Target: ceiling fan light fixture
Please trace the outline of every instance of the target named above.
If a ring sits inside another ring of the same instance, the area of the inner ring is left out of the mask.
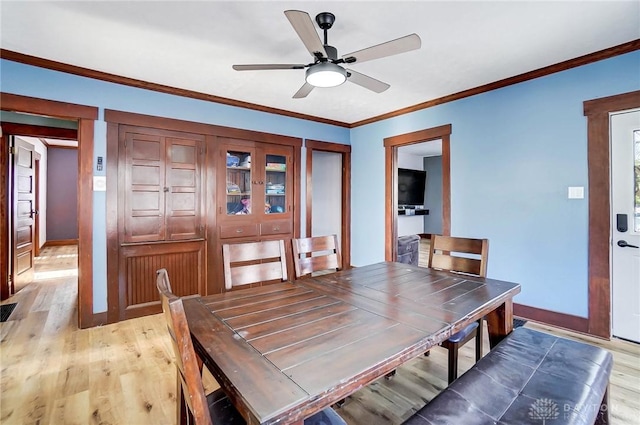
[[[324,62],[313,65],[306,70],[306,82],[316,87],[334,87],[343,84],[347,78],[347,71],[338,65],[328,62]]]

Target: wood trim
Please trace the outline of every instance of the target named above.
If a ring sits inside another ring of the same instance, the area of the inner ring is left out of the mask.
[[[296,239],[300,237],[302,223],[301,222],[301,208],[302,210],[301,199],[302,159],[301,144],[293,146],[294,184],[294,190],[293,194],[294,198],[294,209],[293,218],[294,222],[293,235]],[[290,252],[291,247],[287,246],[287,252]],[[292,262],[292,258],[287,265],[288,268]]]
[[[153,116],[113,110],[106,109],[105,112],[105,121],[109,123],[113,123],[159,129],[194,133],[198,134],[239,139],[275,144],[302,147],[302,138],[280,135],[250,130],[239,129],[170,118]]]
[[[399,147],[443,138],[446,135],[450,135],[452,132],[452,125],[450,124],[440,126],[416,131],[386,138],[382,141],[385,147]]]
[[[452,124],[440,126],[389,137],[382,140],[385,148],[385,254],[385,261],[396,261],[397,257],[397,222],[398,218],[397,207],[397,158],[398,147],[440,139],[442,140],[443,205],[443,235],[450,235],[451,221],[450,153],[450,135],[452,131]]]
[[[93,327],[100,326],[104,325],[109,323],[107,317],[107,312],[100,312],[102,313],[97,313],[93,315],[92,324]]]
[[[397,211],[397,189],[398,185],[397,176],[397,146],[389,146],[385,145],[385,261],[393,261],[397,260],[397,222],[398,218]]]
[[[78,235],[78,306],[79,328],[85,328],[93,325],[93,231],[93,170],[94,138],[94,120],[81,118],[78,123]]]
[[[79,171],[78,182],[78,229],[79,233],[78,248],[78,327],[83,328],[93,326],[93,270],[92,266],[93,248],[93,208],[92,175],[94,144],[93,138],[94,122],[98,117],[98,108],[96,107],[42,99],[0,92],[0,109],[59,118],[78,120],[77,138],[79,147],[78,162]],[[5,261],[8,256],[8,245],[3,240],[0,244],[0,261]],[[3,205],[0,209],[0,216],[7,207],[7,201],[6,196],[0,199]],[[8,173],[6,167],[0,170],[0,175]]]
[[[451,159],[450,150],[450,142],[451,126],[449,126],[448,134],[442,134],[442,195],[443,199],[442,208],[443,208],[442,215],[442,234],[446,236],[451,236],[451,186],[450,163]]]
[[[609,113],[621,111],[640,107],[640,90],[584,102],[584,114],[587,118],[589,203],[588,298],[588,333],[599,337],[610,338],[611,334],[611,300],[610,261],[610,166]]]
[[[216,96],[194,91],[172,87],[75,66],[29,55],[5,49],[0,49],[0,57],[7,60],[109,82],[191,98],[270,113],[313,121],[342,127],[353,128],[395,117],[449,102],[461,99],[570,69],[631,52],[640,49],[640,38],[629,42],[525,73],[442,97],[374,117],[352,123],[348,123],[317,117]]]
[[[75,245],[79,245],[79,240],[77,239],[62,239],[60,240],[50,240],[46,241],[43,245],[43,248],[48,247],[58,246]]]
[[[4,132],[15,135],[29,135],[34,137],[53,138],[68,140],[77,140],[77,130],[75,129],[48,127],[26,124],[7,122],[0,122]]]
[[[74,120],[80,119],[97,120],[98,116],[98,108],[96,107],[42,99],[0,92],[0,103],[2,110],[17,112],[23,112],[32,114],[43,115],[59,118],[73,119]],[[2,55],[3,60],[5,55]]]
[[[119,243],[118,222],[119,212],[118,191],[118,185],[120,180],[118,163],[119,163],[119,124],[107,122],[106,147],[106,162],[105,166],[106,176],[106,207],[107,277],[107,323],[116,323],[119,319],[119,284],[118,280],[119,272]]]
[[[221,248],[219,253],[217,217],[218,217],[217,204],[218,195],[216,171],[221,164],[219,162],[219,142],[215,136],[207,135],[205,138],[205,150],[204,173],[203,190],[206,194],[205,201],[203,205],[205,216],[206,245],[205,248],[205,270],[206,294],[209,295],[216,293],[216,287],[215,282],[219,275],[222,275],[216,267],[217,262],[221,253]]]
[[[336,143],[319,141],[315,140],[311,140],[307,139],[305,142],[305,148],[310,149],[330,152],[343,153],[351,153],[351,145]]]
[[[305,142],[306,146],[306,187],[305,195],[306,220],[305,233],[306,237],[311,237],[312,233],[312,227],[313,213],[312,209],[313,178],[312,179],[313,171],[313,153],[314,149],[308,145],[308,142]]]
[[[0,301],[8,299],[11,295],[9,279],[10,279],[9,266],[9,250],[8,246],[9,242],[9,179],[9,133],[4,131],[4,125],[0,129],[1,142],[0,151]]]
[[[584,116],[590,116],[600,114],[608,114],[612,112],[620,111],[637,108],[640,101],[640,90],[612,96],[610,96],[584,102]]]
[[[348,123],[308,115],[271,107],[264,106],[185,89],[178,88],[108,73],[58,62],[5,49],[0,49],[0,57],[11,61],[81,76],[118,84],[180,96],[259,111],[313,121],[343,127],[348,127]]]
[[[552,65],[494,82],[435,99],[391,112],[356,122],[350,124],[349,128],[353,128],[365,125],[421,110],[431,107],[502,88],[567,70],[638,50],[640,49],[640,38],[626,43]]]
[[[351,267],[350,253],[351,247],[351,152],[343,154],[343,165],[344,169],[343,174],[343,188],[344,188],[342,201],[343,207],[343,214],[342,219],[344,224],[342,232],[342,259],[343,269]]]
[[[351,146],[343,144],[310,140],[306,140],[305,144],[307,151],[306,158],[306,235],[310,238],[312,231],[312,195],[313,185],[312,181],[313,161],[313,151],[320,151],[338,153],[342,154],[342,163],[343,167],[342,174],[342,196],[341,201],[343,206],[341,220],[343,224],[341,235],[341,252],[343,268],[347,268],[351,267],[350,261],[351,209]]]
[[[587,333],[589,327],[587,318],[565,314],[514,303],[513,306],[513,312],[514,316],[533,321],[571,330],[582,333]]]

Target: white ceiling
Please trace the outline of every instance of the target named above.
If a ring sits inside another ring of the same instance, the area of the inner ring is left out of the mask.
[[[18,136],[19,138],[24,140],[34,145],[39,145],[38,141],[49,147],[59,147],[76,148],[79,146],[77,141],[58,139],[45,138],[41,138],[29,136]]]
[[[359,121],[578,57],[640,38],[640,1],[371,1],[212,1],[46,2],[2,0],[0,8],[1,19],[0,46],[4,49],[127,77],[348,123]],[[336,15],[335,25],[329,32],[329,42],[342,55],[415,32],[422,38],[421,50],[350,66],[355,70],[390,84],[390,89],[378,95],[350,82],[336,88],[316,89],[305,99],[291,99],[304,82],[304,70],[256,71],[232,71],[232,64],[269,63],[310,63],[312,59],[282,11],[289,9],[305,10],[314,18],[318,12],[329,11]]]

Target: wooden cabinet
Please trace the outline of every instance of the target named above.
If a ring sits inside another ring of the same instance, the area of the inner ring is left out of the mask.
[[[117,286],[111,283],[110,314],[120,320],[159,312],[159,296],[156,288],[155,270],[165,267],[169,272],[173,291],[178,295],[205,294],[206,271],[203,266],[206,252],[203,199],[204,147],[205,139],[203,135],[141,127],[120,125],[119,129],[118,164],[118,208],[119,212]]]
[[[290,240],[294,236],[296,181],[297,166],[294,160],[299,147],[238,139],[220,138],[218,162],[221,166],[216,170],[217,192],[217,234],[216,255],[221,255],[216,263],[216,279],[214,292],[221,291],[224,286],[222,275],[222,244],[277,239],[284,239],[289,250]],[[292,271],[292,265],[288,265],[288,269]]]
[[[195,294],[207,295],[224,291],[222,244],[282,238],[290,251],[290,239],[300,235],[300,169],[302,140],[298,138],[192,122],[107,110],[105,114],[107,129],[107,320],[111,322],[159,312],[161,308],[155,281],[155,271],[161,267],[168,270],[173,292],[180,296]],[[288,264],[289,273],[293,273],[293,264]]]
[[[197,136],[166,134],[145,134],[142,129],[124,132],[124,192],[125,196],[124,233],[123,242],[128,243],[197,239],[203,237],[203,226],[201,220],[201,180],[203,153],[203,143]]]

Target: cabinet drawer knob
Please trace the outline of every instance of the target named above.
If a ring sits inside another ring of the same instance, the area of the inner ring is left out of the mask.
[[[279,226],[274,226],[273,229],[273,231],[278,231],[280,230]]]
[[[243,229],[239,228],[240,229],[236,229],[236,233],[242,233],[243,231]]]

